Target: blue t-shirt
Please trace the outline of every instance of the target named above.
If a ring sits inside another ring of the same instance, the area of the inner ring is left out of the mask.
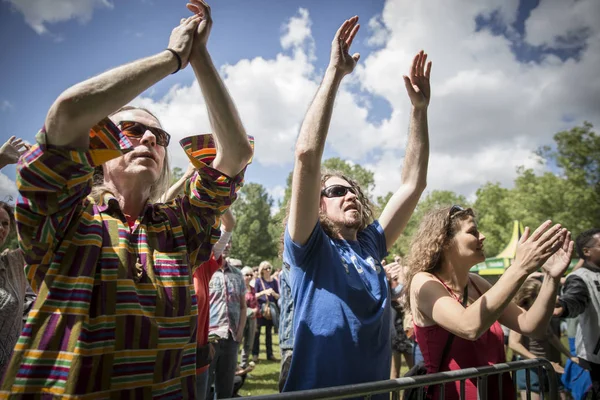
[[[293,353],[289,374],[284,388],[284,392],[385,380],[389,379],[391,358],[390,327],[390,303],[386,275],[380,261],[387,253],[383,227],[376,221],[358,234],[357,241],[348,241],[329,238],[318,222],[306,244],[301,246],[292,241],[286,227],[283,260],[291,266],[290,278],[294,303],[294,327],[295,335]],[[389,398],[388,393],[381,398]]]

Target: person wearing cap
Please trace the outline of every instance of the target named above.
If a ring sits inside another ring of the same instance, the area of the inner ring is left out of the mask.
[[[213,345],[214,355],[209,368],[207,398],[211,398],[210,389],[214,382],[216,398],[227,398],[232,397],[235,372],[237,368],[237,360],[239,345],[242,341],[247,317],[246,286],[241,271],[242,263],[239,259],[226,258],[219,269],[214,272],[209,284],[209,299],[210,309],[209,332],[209,342]],[[227,256],[230,252],[231,242],[225,248],[223,255]]]

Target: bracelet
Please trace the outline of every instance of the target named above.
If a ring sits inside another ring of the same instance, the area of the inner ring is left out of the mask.
[[[172,74],[174,74],[178,72],[181,68],[182,64],[182,61],[180,55],[175,51],[173,49],[167,48],[166,50],[172,53],[176,58],[178,63],[178,67],[177,68]]]

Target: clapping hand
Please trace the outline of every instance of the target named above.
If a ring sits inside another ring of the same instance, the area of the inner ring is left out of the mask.
[[[558,250],[549,257],[541,268],[553,278],[557,279],[561,278],[568,267],[570,263],[573,252],[574,243],[571,239],[571,233],[563,229],[563,244]]]
[[[530,228],[526,227],[524,232],[519,241],[517,246],[514,264],[520,268],[524,268],[527,274],[537,271],[553,254],[563,247],[566,236],[566,229],[562,229],[559,223],[551,227],[552,221],[546,221],[530,234]],[[572,253],[572,244],[570,244],[570,250]]]
[[[196,14],[188,18],[182,18],[179,25],[173,29],[169,41],[168,48],[176,52],[179,56],[181,60],[181,64],[180,69],[185,68],[188,64],[194,38],[194,33],[201,20],[201,16]]]
[[[202,47],[206,48],[207,43],[213,23],[210,6],[203,0],[191,0],[186,6],[190,11],[200,18],[200,22],[197,27],[194,37],[194,43],[192,53],[194,53],[202,49]]]
[[[346,75],[353,71],[360,57],[359,53],[355,53],[351,56],[349,52],[350,47],[360,27],[358,23],[358,16],[354,16],[342,24],[336,33],[332,44],[330,60],[330,66],[336,69]]]

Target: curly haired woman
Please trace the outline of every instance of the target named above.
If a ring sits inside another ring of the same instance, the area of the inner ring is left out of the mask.
[[[516,256],[512,264],[494,286],[476,274],[468,273],[473,266],[485,260],[483,245],[485,238],[478,230],[473,211],[459,206],[454,206],[436,210],[425,216],[413,240],[407,264],[407,306],[412,312],[416,337],[422,351],[428,373],[482,366],[505,362],[503,335],[500,323],[519,333],[534,337],[544,335],[553,310],[560,279],[569,263],[573,248],[569,232],[558,224],[551,227],[551,221],[546,221],[532,233],[527,227],[517,246]],[[524,310],[511,301],[527,277],[542,266],[545,276],[538,297],[529,310]],[[496,378],[488,380],[488,399],[514,399],[513,385],[509,375],[504,373],[501,392]],[[445,383],[445,399],[459,399],[460,382]],[[477,383],[475,378],[465,382],[466,399],[477,399]],[[440,394],[440,387],[435,386],[429,393],[435,400]]]

